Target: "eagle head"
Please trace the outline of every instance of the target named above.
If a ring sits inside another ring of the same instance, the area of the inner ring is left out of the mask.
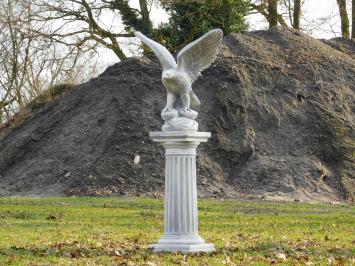
[[[167,79],[168,80],[172,79],[176,77],[176,74],[174,70],[172,69],[168,69],[170,70],[163,71],[162,76],[163,79]]]

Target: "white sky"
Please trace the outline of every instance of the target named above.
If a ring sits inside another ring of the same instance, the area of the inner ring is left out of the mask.
[[[305,0],[304,4],[302,7],[302,13],[301,26],[305,32],[317,38],[321,38],[328,39],[340,36],[340,22],[336,0]],[[246,17],[249,25],[249,30],[259,30],[268,28],[266,21],[262,15],[257,14]],[[168,22],[168,16],[164,10],[154,5],[152,5],[151,16],[154,26],[158,26],[161,22]],[[114,54],[107,49],[100,49],[100,64],[104,66],[108,66],[114,63],[118,62],[118,60]],[[131,0],[130,3],[132,7],[139,8],[139,0]],[[351,1],[348,0],[348,8],[349,18],[351,18]]]

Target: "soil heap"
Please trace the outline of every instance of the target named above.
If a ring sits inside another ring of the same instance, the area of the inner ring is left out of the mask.
[[[271,30],[228,35],[224,39],[224,44],[214,65],[203,72],[203,76],[194,83],[193,88],[202,103],[198,118],[200,131],[212,131],[212,136],[209,142],[200,145],[197,159],[199,195],[209,197],[249,197],[281,200],[320,201],[353,201],[355,188],[354,169],[354,111],[355,80],[354,41],[339,39],[322,42],[297,31],[276,28]],[[155,57],[132,58],[113,65],[96,78],[75,87],[34,113],[0,141],[0,195],[106,195],[162,195],[164,187],[164,159],[163,148],[149,140],[147,132],[160,130],[163,123],[160,113],[165,104],[166,93],[161,81],[161,68]],[[136,155],[141,156],[138,165],[133,162]]]

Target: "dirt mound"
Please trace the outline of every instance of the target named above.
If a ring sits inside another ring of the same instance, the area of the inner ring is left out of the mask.
[[[350,55],[353,58],[355,58],[355,40],[353,39],[339,37],[337,38],[336,38],[328,40],[321,40],[325,43],[329,45],[333,48],[340,51]]]
[[[353,200],[354,194],[354,118],[355,64],[351,56],[328,45],[296,31],[281,29],[230,35],[224,38],[224,46],[214,65],[203,73],[203,77],[194,84],[194,90],[203,104],[198,117],[200,131],[212,131],[212,137],[209,142],[200,146],[197,160],[199,192],[201,196],[228,197],[257,197],[269,199],[323,201]],[[165,102],[165,90],[161,82],[161,71],[159,63],[153,58],[133,58],[111,66],[100,76],[76,87],[39,110],[0,142],[0,195],[154,195],[163,193],[164,175],[163,149],[148,139],[148,132],[160,130],[162,123],[160,112]],[[136,155],[140,156],[140,163],[136,166],[132,161]]]

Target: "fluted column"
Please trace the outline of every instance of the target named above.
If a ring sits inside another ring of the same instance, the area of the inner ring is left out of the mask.
[[[198,222],[197,199],[196,176],[196,149],[200,142],[206,142],[210,135],[208,132],[151,132],[150,135],[154,141],[161,142],[165,149],[165,193],[164,216],[164,234],[156,244],[152,246],[154,251],[181,251],[185,253],[194,252],[209,252],[214,250],[213,244],[206,244],[202,238],[198,235]]]

